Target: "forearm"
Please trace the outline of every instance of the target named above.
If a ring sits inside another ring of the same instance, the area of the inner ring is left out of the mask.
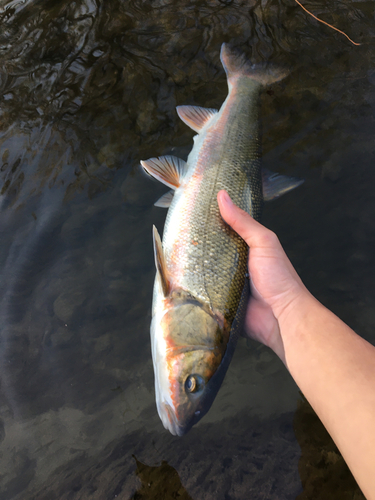
[[[253,296],[247,312],[246,327],[249,335],[272,348],[285,363],[294,379],[316,412],[336,443],[362,490],[369,500],[375,500],[375,348],[355,334],[352,330],[318,302],[307,292],[284,252],[276,236],[233,204],[226,193],[222,191],[218,193],[218,202],[223,219],[243,238],[250,247],[249,268]]]
[[[284,347],[286,365],[297,384],[316,412],[336,443],[361,488],[369,500],[375,499],[375,347],[357,335],[345,324],[306,292],[279,321],[280,330]]]

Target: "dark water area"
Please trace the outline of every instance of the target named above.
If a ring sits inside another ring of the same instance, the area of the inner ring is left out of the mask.
[[[227,84],[219,56],[221,42],[230,42],[247,53],[254,62],[267,61],[290,68],[289,77],[265,90],[261,97],[264,165],[271,170],[307,179],[302,187],[265,206],[263,223],[276,232],[309,291],[366,339],[375,344],[375,200],[374,193],[375,31],[373,2],[312,1],[305,7],[361,44],[354,47],[345,37],[312,19],[293,1],[212,0],[179,2],[157,1],[1,1],[0,6],[0,377],[0,500],[106,499],[211,499],[220,500],[359,499],[363,497],[332,442],[282,364],[269,349],[241,339],[223,386],[209,413],[185,437],[177,438],[165,431],[156,412],[149,333],[152,287],[155,274],[151,234],[152,223],[162,230],[166,211],[152,206],[166,188],[141,174],[138,160],[170,153],[186,159],[194,134],[177,117],[175,105],[192,104],[218,109],[227,95]]]

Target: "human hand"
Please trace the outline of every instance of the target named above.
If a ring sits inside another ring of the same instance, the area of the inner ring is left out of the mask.
[[[310,295],[286,255],[276,235],[256,221],[248,214],[233,204],[226,191],[219,191],[217,198],[221,214],[223,218],[245,241],[250,247],[248,264],[252,296],[247,311],[245,321],[245,330],[248,336],[268,346],[285,362],[284,348],[280,331],[281,319],[296,307],[301,298]]]

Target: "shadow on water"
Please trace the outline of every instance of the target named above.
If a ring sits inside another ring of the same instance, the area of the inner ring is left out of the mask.
[[[160,466],[152,467],[142,463],[133,455],[135,461],[137,466],[136,474],[142,482],[142,487],[138,489],[132,498],[134,500],[142,500],[152,498],[162,498],[166,500],[178,499],[185,500],[193,500],[182,485],[178,474],[174,468],[169,465],[163,460]]]
[[[298,495],[296,500],[324,500],[328,498],[338,500],[365,500],[364,496],[357,485],[350,471],[335,444],[308,402],[304,398],[299,401],[293,424],[294,430],[301,449],[301,455],[298,466],[302,484],[303,492]]]
[[[261,95],[264,162],[268,168],[307,179],[301,189],[265,207],[263,222],[277,233],[296,268],[312,293],[370,342],[375,343],[374,179],[373,118],[375,109],[374,6],[373,2],[316,2],[308,8],[327,22],[337,25],[362,45],[354,48],[344,37],[310,18],[294,1],[190,0],[181,4],[165,0],[100,1],[4,0],[0,7],[0,377],[0,500],[98,499],[147,497],[146,476],[160,482],[164,472],[174,480],[177,491],[197,499],[316,499],[330,482],[343,498],[360,498],[357,488],[345,471],[342,459],[299,399],[298,390],[278,358],[253,342],[249,350],[241,340],[224,384],[209,414],[186,436],[178,440],[163,430],[155,408],[149,335],[150,309],[154,267],[151,239],[152,223],[161,229],[166,214],[152,205],[165,189],[139,173],[139,159],[171,153],[185,158],[192,145],[192,132],[177,119],[176,104],[195,104],[217,109],[228,93],[219,55],[221,42],[233,42],[255,62],[266,61],[290,67],[290,76]]]

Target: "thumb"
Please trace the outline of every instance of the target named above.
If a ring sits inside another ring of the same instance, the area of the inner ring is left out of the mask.
[[[217,196],[218,203],[221,215],[226,223],[243,238],[250,248],[253,247],[265,248],[274,246],[275,244],[279,244],[277,236],[272,232],[253,219],[250,215],[235,205],[230,198],[227,192],[223,190],[220,190]]]

